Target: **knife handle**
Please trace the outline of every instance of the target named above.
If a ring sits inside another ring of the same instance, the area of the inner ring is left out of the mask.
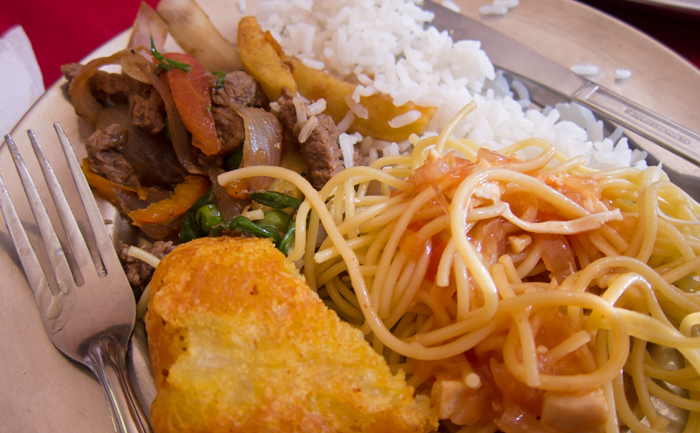
[[[616,123],[654,142],[694,164],[700,167],[700,136],[693,132],[663,117],[644,108],[593,82],[589,82],[577,91],[574,97],[578,102],[596,111]]]

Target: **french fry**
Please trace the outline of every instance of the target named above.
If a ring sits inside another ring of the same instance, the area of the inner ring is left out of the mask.
[[[405,140],[413,133],[419,134],[424,130],[436,111],[436,107],[422,107],[409,102],[399,107],[395,106],[391,97],[387,95],[376,94],[366,97],[361,97],[360,102],[368,111],[367,119],[360,118],[356,116],[348,131],[370,136],[376,139],[397,142]],[[292,60],[293,74],[297,84],[299,93],[306,98],[313,101],[323,97],[327,102],[325,113],[330,115],[336,123],[340,122],[349,110],[346,98],[352,96],[356,86],[350,83],[339,79],[323,71],[311,68],[296,60]],[[389,125],[389,121],[400,115],[413,110],[421,111],[421,116],[416,122],[395,129]]]
[[[276,101],[282,93],[282,87],[288,88],[295,95],[297,91],[297,85],[290,69],[281,59],[275,47],[266,36],[255,17],[249,16],[241,18],[238,28],[237,44],[244,70],[258,81],[270,101]]]

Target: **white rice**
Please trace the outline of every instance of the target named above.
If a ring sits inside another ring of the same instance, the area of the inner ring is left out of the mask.
[[[297,123],[304,123],[308,120],[306,108],[306,104],[299,97],[295,96],[292,100],[295,110],[297,119]]]
[[[395,128],[400,128],[411,124],[415,122],[421,118],[422,114],[419,110],[412,110],[395,117],[388,122],[390,127]]]
[[[308,138],[319,123],[316,116],[313,116],[308,119],[308,121],[304,122],[299,134],[298,141],[303,144]]]
[[[508,11],[508,7],[500,5],[492,4],[486,4],[488,5],[483,5],[479,7],[479,13],[483,15],[505,15]]]
[[[519,0],[494,0],[492,5],[499,6],[504,6],[508,8],[508,9],[512,9],[518,6],[519,6]]]
[[[457,4],[450,0],[443,0],[442,5],[444,7],[454,11],[455,12],[459,13],[460,12],[460,8]]]
[[[599,70],[598,66],[589,64],[580,64],[578,65],[574,65],[570,68],[572,72],[580,75],[587,76],[592,76],[597,74]]]
[[[465,105],[474,99],[478,107],[454,132],[455,136],[468,138],[497,150],[525,138],[539,137],[549,141],[569,157],[584,155],[591,167],[604,168],[634,165],[644,168],[644,152],[630,151],[625,138],[603,138],[602,124],[594,120],[591,112],[576,105],[548,107],[543,111],[531,109],[527,88],[517,83],[510,85],[501,75],[497,76],[494,67],[478,41],[453,41],[449,34],[428,26],[434,15],[418,7],[419,0],[260,0],[255,3],[255,13],[264,29],[269,30],[280,44],[287,55],[295,56],[311,67],[323,65],[325,70],[339,77],[358,83],[354,93],[346,99],[350,110],[338,126],[339,132],[346,132],[355,117],[368,118],[368,112],[360,103],[361,97],[380,92],[391,97],[395,105],[401,106],[410,101],[418,105],[438,107],[427,127],[426,134],[435,134]],[[381,154],[401,154],[410,148],[365,138],[359,141],[361,152],[369,164]],[[518,5],[518,0],[495,0],[493,5],[507,9]],[[411,118],[391,119],[396,126]],[[593,65],[580,65],[592,70]]]
[[[398,144],[394,142],[392,142],[385,146],[382,150],[382,156],[386,157],[387,156],[396,156],[400,154],[400,152]]]
[[[348,111],[342,120],[337,125],[338,130],[342,133],[346,131],[354,121],[355,120],[355,116],[353,112],[352,111]]]
[[[306,109],[307,115],[312,116],[319,114],[325,110],[327,104],[325,99],[321,98],[307,106]]]
[[[625,69],[616,69],[616,74],[615,76],[616,80],[626,80],[630,78],[632,74],[631,70]]]
[[[344,163],[345,168],[351,168],[354,164],[354,145],[359,141],[357,136],[355,134],[351,135],[345,133],[341,133],[338,140],[343,157]],[[362,139],[361,135],[359,138]]]
[[[322,70],[326,67],[325,66],[324,62],[310,58],[304,58],[303,60],[302,58],[302,63],[310,68],[318,70]]]
[[[363,119],[368,119],[369,115],[368,110],[357,101],[352,98],[352,96],[346,96],[345,101],[350,109],[356,117]]]

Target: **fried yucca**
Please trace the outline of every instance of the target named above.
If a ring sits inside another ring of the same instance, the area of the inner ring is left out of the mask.
[[[151,407],[152,422],[156,433],[171,432],[418,432],[437,428],[436,420],[429,408],[429,399],[424,396],[413,397],[413,389],[406,386],[402,373],[392,377],[385,360],[368,345],[360,332],[338,318],[307,286],[291,263],[266,239],[201,238],[179,246],[160,263],[151,282],[152,293],[146,320],[150,352],[156,379],[157,395]]]

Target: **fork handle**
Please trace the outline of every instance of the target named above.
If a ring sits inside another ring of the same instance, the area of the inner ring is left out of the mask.
[[[86,359],[86,363],[97,377],[101,385],[108,403],[116,433],[154,433],[135,395],[127,374],[125,360],[126,351],[123,345],[119,344],[114,337],[106,336],[95,340],[90,345]]]

